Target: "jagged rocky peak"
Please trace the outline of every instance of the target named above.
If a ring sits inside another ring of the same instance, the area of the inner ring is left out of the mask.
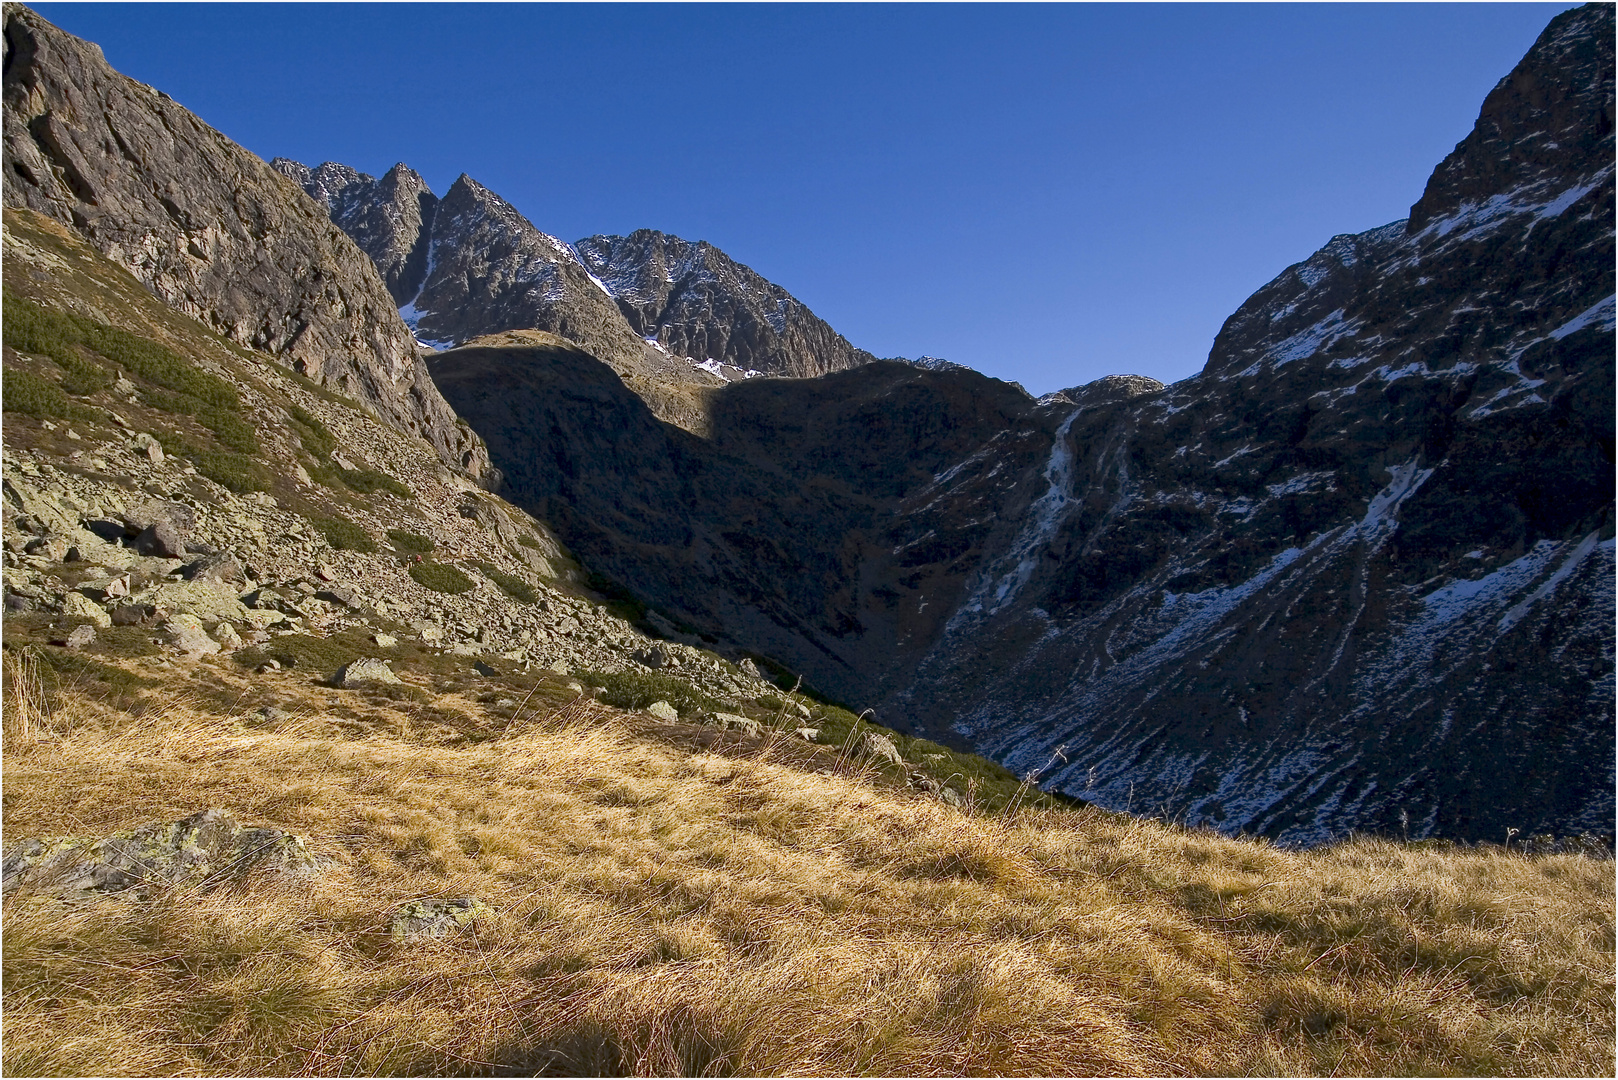
[[[274,158],[270,166],[300,185],[310,196],[325,205],[333,221],[371,257],[396,303],[402,306],[418,293],[425,277],[432,222],[438,201],[421,176],[401,162],[379,179],[340,163],[326,162],[313,169],[286,158]]]
[[[855,348],[794,296],[705,241],[695,242],[644,228],[626,236],[597,235],[578,241],[576,248],[585,265],[610,292],[636,333],[661,345],[669,354],[775,375],[812,376],[855,367],[875,358]]]
[[[97,46],[67,34],[23,6],[4,8],[4,204],[41,213],[72,229],[142,282],[166,303],[244,346],[264,351],[368,404],[393,426],[428,438],[445,458],[479,472],[487,465],[480,445],[468,445],[418,357],[416,347],[393,302],[364,255],[299,188],[164,94],[113,71]]]
[[[1109,375],[1097,380],[1057,392],[1061,398],[1076,405],[1093,406],[1128,401],[1144,395],[1157,393],[1165,389],[1165,384],[1153,378],[1137,375]]]
[[[1523,62],[1498,83],[1486,99],[1474,129],[1434,171],[1420,200],[1410,208],[1409,232],[1422,231],[1433,219],[1457,212],[1466,203],[1478,204],[1507,195],[1522,203],[1542,203],[1568,187],[1589,183],[1595,174],[1611,175],[1614,102],[1610,73],[1614,64],[1614,5],[1593,2],[1554,17]]]
[[[464,173],[439,202],[433,222],[428,274],[406,311],[421,340],[452,345],[494,332],[530,328],[555,332],[577,343],[622,374],[638,371],[645,362],[646,345],[625,321],[607,290],[592,278],[568,244],[538,229],[508,202]]]

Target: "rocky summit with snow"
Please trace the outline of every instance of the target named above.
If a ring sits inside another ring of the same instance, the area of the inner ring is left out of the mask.
[[[329,527],[335,513],[478,568],[476,602],[435,600],[432,573],[338,556],[365,592],[354,607],[401,613],[385,635],[447,627],[467,654],[632,668],[657,639],[716,695],[756,691],[755,671],[873,715],[889,728],[986,754],[1053,790],[1107,807],[1309,844],[1357,830],[1466,840],[1611,831],[1614,811],[1614,276],[1613,7],[1594,4],[1560,14],[1485,101],[1475,129],[1437,168],[1406,220],[1333,240],[1253,294],[1221,328],[1202,373],[1174,385],[1122,374],[1034,399],[1020,388],[937,358],[891,363],[856,349],[787,292],[712,247],[649,230],[564,243],[466,175],[440,197],[403,164],[378,179],[344,166],[260,162],[157,92],[113,73],[96,51],[16,6],[6,10],[5,185],[8,290],[114,323],[105,295],[46,287],[95,252],[231,344],[205,364],[250,404],[258,442],[286,460],[257,490],[198,440],[253,441],[198,404],[180,425],[191,469],[131,441],[131,463],[63,441],[78,368],[56,368],[7,344],[7,390],[26,385],[45,411],[25,455],[7,412],[8,488],[31,506],[105,508],[146,474],[168,494],[226,477],[201,535],[219,549],[257,513],[283,538],[241,552],[255,571],[297,590],[296,553],[325,551],[298,514]],[[118,415],[173,406],[175,389],[139,383]],[[54,553],[43,536],[8,554],[7,577]],[[426,457],[392,444],[374,425],[426,439]],[[498,600],[516,574],[545,604]],[[344,459],[330,432],[354,432],[364,460]],[[576,600],[592,588],[635,625]],[[323,608],[291,596],[310,628]],[[183,344],[151,315],[140,326]]]

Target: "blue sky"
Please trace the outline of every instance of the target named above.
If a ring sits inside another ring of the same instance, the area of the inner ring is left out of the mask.
[[[162,89],[259,156],[340,161],[374,174],[405,160],[441,194],[463,170],[508,199],[540,228],[569,240],[648,227],[711,242],[795,294],[855,344],[882,356],[940,355],[1042,393],[1118,372],[1175,380],[1199,371],[1221,322],[1253,291],[1338,233],[1362,231],[1405,216],[1437,162],[1469,131],[1484,97],[1566,4],[1260,5],[206,5],[45,3],[36,8],[61,27],[100,44],[114,67]]]

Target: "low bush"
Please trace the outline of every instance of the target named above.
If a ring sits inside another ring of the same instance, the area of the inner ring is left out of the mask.
[[[408,569],[409,575],[421,585],[433,591],[450,594],[456,594],[468,591],[474,587],[474,582],[455,566],[448,564],[433,562],[424,562],[411,565]]]
[[[413,499],[414,493],[408,487],[387,474],[374,470],[349,470],[327,462],[308,470],[312,478],[329,488],[337,489],[339,485],[361,494],[372,494],[378,491],[384,491],[404,499]]]
[[[3,411],[42,418],[90,419],[93,415],[88,409],[69,400],[58,384],[36,373],[8,365],[4,368],[3,383]]]
[[[705,711],[721,710],[720,704],[685,681],[671,676],[631,671],[621,672],[604,672],[591,671],[580,673],[579,679],[601,689],[597,699],[608,705],[623,709],[644,709],[657,701],[667,701],[683,716]]]
[[[340,550],[350,550],[363,553],[376,552],[377,546],[370,534],[359,525],[340,517],[316,519],[313,523],[333,548]]]
[[[326,459],[337,446],[337,441],[321,420],[294,403],[289,403],[284,409],[305,450],[319,460]]]
[[[425,554],[430,552],[436,547],[433,540],[420,534],[406,530],[398,529],[389,529],[386,534],[395,548],[402,552],[413,554]]]
[[[482,573],[498,586],[506,595],[525,603],[531,603],[539,599],[539,593],[533,586],[521,577],[503,571],[491,564],[484,562],[478,562],[473,564]]]

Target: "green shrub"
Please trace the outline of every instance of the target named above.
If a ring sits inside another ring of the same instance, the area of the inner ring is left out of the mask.
[[[432,551],[435,547],[434,541],[428,537],[402,529],[390,529],[387,533],[388,538],[397,550],[408,553],[417,554],[425,554]]]
[[[525,603],[531,603],[539,599],[539,593],[535,588],[521,577],[505,572],[491,564],[484,562],[477,562],[472,564],[482,573],[498,586],[506,595]]]
[[[326,426],[318,418],[295,404],[288,404],[285,410],[305,450],[319,460],[326,459],[337,446],[337,441]]]
[[[636,672],[590,672],[580,673],[581,680],[602,689],[598,697],[604,704],[623,709],[643,709],[660,700],[669,702],[683,716],[695,713],[720,709],[719,703],[701,692],[684,680],[660,674]]]
[[[341,517],[316,519],[312,522],[334,549],[354,551],[364,553],[376,552],[377,548],[375,541],[368,532],[358,525]]]
[[[93,414],[87,409],[70,401],[56,383],[35,373],[8,365],[4,369],[3,383],[0,387],[4,411],[41,418],[90,419]]]
[[[371,494],[381,490],[405,499],[413,499],[413,491],[387,474],[372,470],[348,470],[334,464],[319,464],[309,470],[311,478],[329,488],[337,489],[340,485],[361,494]]]
[[[385,473],[373,469],[357,470],[350,470],[337,467],[336,471],[343,483],[351,489],[362,494],[372,494],[378,491],[383,491],[403,499],[412,499],[414,495],[413,491],[401,482]]]
[[[430,562],[409,565],[408,574],[420,584],[433,591],[451,594],[466,592],[474,587],[474,582],[455,566],[448,564]]]

